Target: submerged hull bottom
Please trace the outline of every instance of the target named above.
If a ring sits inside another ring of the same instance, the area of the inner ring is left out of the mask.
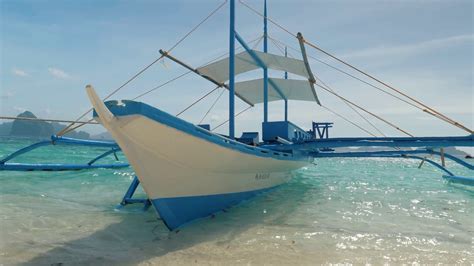
[[[152,199],[151,201],[154,207],[166,225],[171,231],[187,223],[197,219],[206,217],[223,210],[238,204],[243,201],[247,200],[277,187],[278,185],[273,187],[249,191],[241,192],[220,194],[212,195],[192,196],[168,198]]]

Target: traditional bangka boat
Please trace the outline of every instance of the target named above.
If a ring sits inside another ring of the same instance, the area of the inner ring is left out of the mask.
[[[430,163],[446,172],[451,180],[462,178],[465,183],[465,177],[457,177],[443,166],[446,157],[472,170],[474,166],[444,152],[442,147],[457,146],[474,146],[474,136],[472,130],[385,83],[341,60],[304,39],[301,33],[292,36],[298,40],[302,59],[268,53],[267,17],[266,2],[262,16],[264,21],[263,52],[251,49],[235,29],[235,0],[230,0],[229,56],[197,68],[192,67],[171,55],[169,51],[160,50],[161,56],[151,64],[166,57],[211,82],[219,88],[226,88],[229,92],[229,130],[227,135],[215,133],[208,125],[196,125],[144,103],[132,100],[112,101],[104,102],[90,84],[85,88],[94,109],[93,117],[108,130],[116,142],[115,149],[123,152],[136,173],[136,177],[122,203],[133,203],[131,196],[140,182],[148,198],[138,201],[153,206],[168,228],[172,230],[198,218],[205,217],[287,182],[294,171],[312,163],[315,158],[330,157],[392,157],[418,159]],[[415,137],[406,131],[341,96],[317,79],[312,72],[306,51],[306,44],[396,92],[398,98],[429,114],[468,132],[468,136],[438,137]],[[306,131],[288,120],[288,100],[307,101],[321,105],[315,87],[319,87],[342,100],[353,108],[363,111],[400,131],[409,137],[379,137],[345,138],[329,138],[328,132],[333,124],[328,122],[312,123],[312,130]],[[257,132],[244,132],[240,138],[235,136],[235,97],[250,105],[263,104],[262,136]],[[268,121],[268,103],[272,101],[285,101],[285,119],[280,121]],[[365,146],[392,147],[394,150],[367,152],[335,152],[334,148]],[[258,69],[263,69],[263,78],[237,82],[234,76]],[[0,162],[0,170],[12,170],[27,169],[27,166],[5,164],[12,156]],[[439,155],[442,160],[442,166],[426,157],[420,157],[419,154]],[[284,72],[284,78],[269,77],[268,69]],[[244,51],[236,54],[235,42],[242,46]],[[148,66],[114,92],[127,84],[149,67]],[[287,73],[291,73],[300,79],[288,79]],[[417,150],[403,150],[402,147],[417,147]],[[52,136],[57,141],[63,141],[62,137]],[[42,165],[37,165],[35,170],[41,170]]]

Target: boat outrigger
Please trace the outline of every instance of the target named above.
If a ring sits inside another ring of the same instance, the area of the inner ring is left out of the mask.
[[[205,217],[283,184],[291,178],[292,172],[310,164],[317,158],[334,157],[393,157],[417,159],[430,163],[445,172],[448,179],[474,184],[473,179],[466,177],[457,177],[445,167],[444,159],[450,159],[472,170],[473,165],[444,152],[444,147],[459,146],[474,147],[473,131],[430,107],[334,56],[305,39],[301,33],[295,35],[274,22],[270,21],[297,39],[301,59],[289,58],[285,50],[285,56],[268,53],[267,13],[266,0],[263,15],[240,0],[240,2],[262,16],[264,21],[263,52],[252,49],[235,29],[235,0],[230,0],[229,56],[197,68],[192,67],[171,55],[171,50],[160,50],[161,56],[104,99],[106,99],[133,80],[153,64],[163,58],[168,58],[213,83],[217,87],[229,90],[229,102],[228,135],[215,133],[208,124],[196,125],[144,103],[135,100],[109,101],[104,102],[90,84],[85,88],[93,108],[93,118],[102,124],[112,136],[116,143],[107,145],[113,149],[104,156],[120,150],[124,153],[135,173],[136,177],[121,204],[139,202],[153,206],[168,228],[173,230],[198,218]],[[306,50],[307,45],[384,86],[385,89],[376,88],[458,128],[468,132],[468,136],[434,137],[416,137],[399,127],[338,94],[313,74]],[[349,120],[345,120],[368,133],[372,137],[329,138],[329,129],[334,125],[330,122],[313,122],[311,131],[305,130],[288,120],[288,102],[293,100],[314,102],[327,110],[334,112],[322,104],[315,88],[319,88],[337,97],[368,121],[360,112],[366,113],[403,133],[408,137],[379,137]],[[263,103],[262,140],[257,132],[244,132],[240,138],[235,136],[235,114],[235,96],[250,106]],[[268,103],[272,101],[284,101],[284,121],[268,121]],[[388,147],[390,150],[367,152],[337,152],[338,147]],[[235,76],[262,68],[263,78],[237,82]],[[0,161],[0,170],[28,170],[28,166],[7,164],[5,159]],[[145,191],[147,199],[135,201],[131,199],[139,182]],[[284,72],[284,78],[269,77],[269,69]],[[443,163],[438,163],[425,156],[439,155]],[[53,142],[64,142],[66,138],[54,136]],[[244,50],[236,54],[236,41]],[[295,75],[299,79],[288,79],[288,73]],[[38,164],[34,170],[42,170]],[[222,3],[211,15],[224,5]],[[117,167],[123,164],[102,167]],[[56,166],[55,171],[62,167]]]

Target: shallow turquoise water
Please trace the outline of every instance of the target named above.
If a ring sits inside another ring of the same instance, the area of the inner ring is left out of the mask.
[[[0,249],[0,264],[50,265],[55,263],[74,264],[190,264],[288,264],[353,263],[474,263],[474,189],[461,185],[448,184],[441,177],[440,171],[428,165],[418,170],[418,161],[399,159],[324,159],[309,167],[299,170],[288,184],[211,218],[202,219],[182,229],[177,233],[168,231],[151,210],[143,213],[137,205],[120,210],[115,209],[133,177],[131,169],[64,172],[0,172],[0,226],[1,230]],[[16,162],[84,162],[100,153],[101,149],[48,147],[20,158]],[[0,157],[31,142],[27,140],[2,139],[0,143]],[[474,176],[473,172],[448,162],[448,168],[459,175]]]

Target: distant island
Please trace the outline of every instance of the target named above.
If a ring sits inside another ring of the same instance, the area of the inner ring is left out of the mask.
[[[47,138],[63,129],[67,125],[56,122],[35,121],[27,120],[21,120],[17,119],[12,122],[0,123],[0,136],[22,137],[43,138]],[[84,139],[107,140],[113,140],[112,136],[107,132],[99,133],[101,134],[92,135],[84,131],[71,131],[64,136],[75,138]],[[360,147],[358,148],[337,148],[336,152],[359,152],[376,151],[387,150],[382,147]],[[465,152],[454,147],[445,147],[445,152],[461,158],[471,159],[473,156]],[[23,118],[37,118],[31,111],[26,111],[20,114],[16,117]]]
[[[65,127],[66,125],[56,122],[35,121],[15,119],[11,122],[0,123],[0,136],[21,137],[44,138],[48,138],[52,135],[55,134]],[[110,135],[106,132],[96,135],[92,135],[87,132],[83,131],[76,131],[74,130],[64,135],[71,138],[87,139],[99,139],[108,140],[112,139]],[[26,111],[21,113],[16,117],[21,118],[30,118],[34,119],[37,118],[31,111]]]

